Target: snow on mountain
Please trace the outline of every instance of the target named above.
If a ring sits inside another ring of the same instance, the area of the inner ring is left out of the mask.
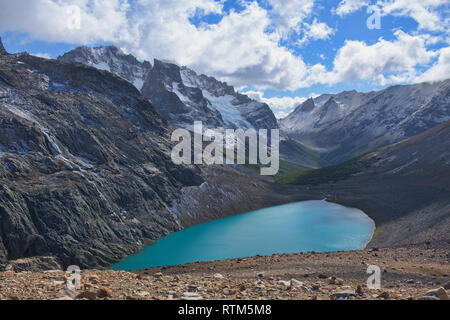
[[[251,99],[247,96],[240,94],[231,86],[205,75],[199,75],[194,71],[186,67],[181,67],[173,63],[155,59],[153,67],[149,62],[140,62],[131,55],[126,55],[119,49],[110,46],[93,48],[81,47],[63,55],[59,60],[66,61],[79,62],[103,70],[111,72],[134,84],[159,110],[174,126],[191,129],[195,121],[203,121],[205,127],[215,128],[272,129],[278,128],[278,124],[274,115],[268,105]]]
[[[152,67],[150,63],[146,61],[142,62],[138,61],[134,56],[125,54],[122,50],[112,46],[91,48],[83,46],[75,49],[58,58],[59,60],[69,62],[78,62],[84,64],[113,73],[134,84],[137,89],[141,90],[148,73]]]
[[[378,92],[361,93],[354,91],[345,92],[335,95],[324,95],[307,101],[298,107],[285,119],[280,120],[280,126],[284,134],[309,147],[321,151],[325,159],[332,163],[340,162],[366,151],[411,137],[450,119],[450,80],[446,81],[403,86],[394,86]]]

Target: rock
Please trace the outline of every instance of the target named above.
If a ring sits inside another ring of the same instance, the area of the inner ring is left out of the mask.
[[[55,295],[55,299],[56,298],[70,297],[71,299],[75,299],[77,297],[78,293],[76,291],[66,288],[62,289]]]
[[[155,278],[162,278],[163,276],[164,275],[160,272],[156,273],[153,275]]]
[[[363,296],[364,292],[362,286],[358,285],[356,291],[357,294],[361,296],[362,294]]]
[[[194,285],[190,284],[192,285],[188,285],[188,292],[196,292],[198,290],[198,286]]]
[[[289,281],[283,281],[281,280],[277,282],[277,284],[285,287],[289,287],[291,286],[291,282]]]
[[[311,286],[311,290],[314,291],[319,291],[321,287],[319,284],[314,284]]]
[[[418,299],[419,300],[434,300],[432,301],[437,300],[439,301],[440,299],[434,296],[424,296]]]
[[[437,289],[431,290],[430,290],[424,295],[427,296],[433,296],[438,298],[441,300],[449,300],[449,298],[447,294],[445,289],[442,287]]]
[[[74,300],[74,299],[68,296],[63,296],[63,297],[52,299],[54,301],[69,301]]]
[[[105,287],[103,287],[98,290],[97,295],[100,298],[111,298],[112,296],[112,292],[109,288]]]
[[[444,289],[449,290],[450,290],[450,282],[446,282],[448,283],[444,284],[443,288],[444,286]]]
[[[224,289],[223,292],[223,294],[227,296],[231,296],[236,294],[236,290],[230,289]]]
[[[304,283],[295,279],[291,279],[290,284],[291,288],[296,288],[305,286],[304,285]]]
[[[257,272],[257,277],[262,278],[264,278],[265,274],[264,272],[259,272],[258,274]]]
[[[79,299],[96,300],[97,298],[97,292],[91,291],[83,291],[82,293],[78,294],[76,298]]]
[[[323,274],[319,274],[318,277],[320,279],[326,279],[329,277]]]
[[[334,293],[330,296],[332,300],[333,299],[336,300],[340,298],[345,298],[354,297],[356,296],[356,292],[352,290],[343,290],[345,291],[341,291]]]
[[[389,292],[385,291],[386,292],[382,292],[379,296],[378,294],[377,298],[385,299],[389,299],[390,297],[390,296]]]
[[[6,55],[7,53],[7,52],[4,47],[2,41],[0,37],[0,55]]]
[[[139,297],[146,297],[150,296],[150,293],[146,291],[138,291],[136,295]]]
[[[26,258],[10,261],[11,268],[16,272],[29,271],[34,272],[47,271],[51,270],[52,271],[57,271],[58,273],[62,271],[62,267],[58,261],[54,257],[48,256],[44,256],[40,257],[36,257]]]
[[[88,277],[88,281],[92,284],[98,284],[99,282],[99,277],[97,275],[93,275]]]
[[[217,279],[224,279],[224,276],[222,274],[218,273],[216,273],[215,275],[214,273],[214,278]]]
[[[340,286],[341,286],[345,283],[344,282],[342,279],[334,277],[327,278],[329,279],[329,284]]]
[[[203,300],[203,298],[200,294],[196,293],[188,292],[186,292],[182,295],[181,300],[193,300],[191,301],[199,300]]]

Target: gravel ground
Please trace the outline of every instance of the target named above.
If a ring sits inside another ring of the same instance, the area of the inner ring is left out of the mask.
[[[428,299],[448,299],[450,284],[448,277],[449,271],[449,251],[445,248],[435,249],[419,247],[392,249],[369,249],[361,251],[330,253],[311,253],[257,257],[191,264],[130,272],[103,270],[85,270],[81,272],[81,288],[77,290],[67,290],[66,281],[70,275],[62,271],[30,272],[17,273],[10,271],[0,273],[0,300],[15,300],[30,299],[37,300],[105,299],[136,300],[156,300],[179,299],[187,300],[216,299],[241,299],[264,300],[268,299],[299,300],[359,299],[363,300],[384,299],[393,300],[420,299],[428,295]],[[378,265],[381,271],[381,289],[369,290],[367,286],[367,269],[369,265]]]

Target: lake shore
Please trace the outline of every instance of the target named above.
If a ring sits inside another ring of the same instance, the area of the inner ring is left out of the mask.
[[[365,300],[390,299],[394,300],[419,299],[426,295],[428,291],[444,287],[444,292],[449,289],[449,248],[440,247],[414,246],[405,248],[385,249],[369,249],[347,252],[290,254],[187,264],[180,266],[156,268],[135,272],[90,270],[82,271],[81,290],[73,291],[65,289],[66,273],[60,271],[34,272],[19,272],[9,271],[0,273],[0,299],[68,299],[82,298],[87,299],[142,300],[193,299],[243,299],[324,300],[339,298]],[[368,265],[378,265],[381,270],[381,290],[369,290],[366,285],[368,277],[367,271]]]

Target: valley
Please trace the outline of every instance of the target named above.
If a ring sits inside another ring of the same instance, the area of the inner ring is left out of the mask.
[[[46,269],[63,269],[74,264],[84,269],[107,269],[113,264],[170,234],[199,224],[264,208],[308,200],[323,200],[362,210],[376,223],[377,230],[363,255],[373,255],[371,249],[383,248],[387,258],[382,262],[390,266],[397,253],[404,258],[410,252],[429,256],[428,264],[438,268],[439,277],[447,275],[450,221],[450,100],[449,81],[392,87],[372,93],[344,92],[337,95],[324,95],[299,105],[291,115],[278,122],[268,105],[249,98],[225,83],[174,64],[161,61],[141,62],[113,47],[77,48],[54,61],[25,54],[8,54],[0,45],[0,269],[20,278],[23,271],[34,271],[38,282]],[[272,129],[280,128],[282,133],[280,172],[276,177],[262,177],[257,166],[212,166],[174,165],[170,159],[171,146],[170,135],[175,128],[190,128],[194,120],[201,120],[209,127]],[[362,280],[329,269],[343,253],[311,255],[288,255],[270,262],[264,272],[273,272],[271,283],[280,281],[313,259],[320,256],[321,266],[315,264],[308,267],[347,279],[354,288]],[[168,269],[196,282],[200,281],[197,271],[212,267],[210,262]],[[255,266],[249,266],[244,273],[225,268],[219,272],[230,272],[234,287],[253,281]],[[417,298],[426,286],[438,285],[432,274],[417,290],[395,296]],[[420,277],[412,262],[405,262],[402,279]],[[280,298],[325,298],[329,293],[283,295],[278,287]],[[131,277],[135,275],[98,271],[101,277]],[[254,257],[246,261],[264,261],[272,258]],[[353,252],[351,261],[358,264],[358,252]],[[116,298],[125,298],[135,294],[122,292]],[[19,293],[4,293],[2,297],[13,297]],[[215,262],[218,269],[229,262]],[[210,298],[222,296],[214,291]]]

